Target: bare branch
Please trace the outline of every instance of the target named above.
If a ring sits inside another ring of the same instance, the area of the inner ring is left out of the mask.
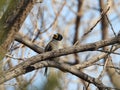
[[[33,50],[38,53],[41,53],[45,50],[43,48],[38,46],[27,39],[27,38],[23,36],[19,33],[15,35],[15,40],[27,46]]]
[[[85,34],[84,32],[84,36],[85,36],[93,30],[95,26],[99,23],[106,13],[109,11],[110,7],[109,6],[106,10],[101,13],[101,18],[89,29]]]
[[[0,84],[2,84],[4,82],[16,77],[26,73],[30,71],[34,70],[34,67],[30,66],[32,65],[39,62],[47,59],[56,57],[66,55],[75,53],[79,52],[88,51],[94,50],[98,48],[100,48],[104,46],[113,44],[118,43],[120,42],[120,37],[117,37],[109,39],[99,41],[97,42],[84,45],[79,45],[70,47],[63,49],[55,50],[48,52],[42,53],[44,54],[39,54],[30,58],[29,58],[24,62],[23,62],[16,66],[3,73],[4,74],[0,76]]]

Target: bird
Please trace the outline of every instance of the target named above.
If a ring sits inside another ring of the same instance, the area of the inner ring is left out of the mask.
[[[52,38],[46,46],[44,51],[47,52],[48,51],[57,50],[59,47],[59,40],[60,42],[63,38],[63,36],[61,34],[57,33],[53,35]],[[47,76],[47,72],[48,68],[46,66],[45,70],[44,75]],[[59,60],[59,57],[55,58],[52,58],[52,60]]]

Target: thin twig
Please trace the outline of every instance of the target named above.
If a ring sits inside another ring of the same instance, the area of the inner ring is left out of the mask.
[[[108,65],[105,67],[109,68],[113,68],[119,70],[120,70],[120,68],[118,67],[112,66],[108,66]],[[104,66],[104,64],[95,63],[95,64],[92,65]]]
[[[47,28],[40,32],[40,34],[45,32],[52,27],[55,23],[62,10],[64,6],[66,3],[67,2],[64,2],[58,13],[57,13],[55,18],[53,22],[54,23],[49,24],[51,25],[47,27]]]
[[[96,50],[98,51],[106,53],[110,53],[120,55],[120,53],[114,52],[103,50]]]
[[[105,15],[107,20],[110,25],[111,28],[114,35],[115,36],[117,36],[113,27],[112,24],[109,19],[107,15]]]
[[[94,27],[98,24],[107,12],[109,11],[110,7],[108,7],[106,11],[101,13],[101,18],[93,25],[95,26],[92,26],[85,34],[84,32],[84,36],[85,36],[92,31]]]
[[[12,55],[6,54],[7,55],[5,56],[10,58],[19,60],[24,61],[26,59],[14,57]]]

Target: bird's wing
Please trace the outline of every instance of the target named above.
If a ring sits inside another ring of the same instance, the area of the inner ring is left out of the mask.
[[[51,51],[53,49],[50,43],[49,42],[45,48],[45,53],[47,51]]]

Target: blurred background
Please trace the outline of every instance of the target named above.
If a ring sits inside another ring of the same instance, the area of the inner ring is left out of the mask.
[[[89,43],[93,43],[97,41],[114,37],[118,34],[120,26],[119,24],[120,22],[120,1],[118,0],[37,0],[33,7],[25,19],[20,28],[19,32],[23,37],[28,39],[30,42],[35,44],[44,49],[46,45],[51,39],[52,35],[56,33],[59,33],[63,35],[63,39],[60,43],[60,47],[58,48],[64,48],[75,45],[75,44],[79,44],[83,45]],[[55,68],[49,68],[48,75],[48,77],[44,76],[44,68],[36,70],[20,76],[10,80],[1,85],[0,86],[0,90],[96,90],[97,87],[67,72],[63,72]],[[110,64],[114,65],[115,67],[111,69],[106,70],[106,61],[105,63],[106,58],[105,57],[101,58],[96,62],[86,68],[81,69],[81,71],[93,77],[97,78],[99,77],[102,82],[107,86],[114,88],[119,88],[120,90],[120,80],[119,82],[120,77],[119,72],[120,68],[119,55],[119,48],[118,50],[117,48],[116,53],[111,53],[110,56],[112,61]],[[6,57],[0,62],[2,66],[2,70],[7,70],[11,67],[13,67],[26,60],[26,59],[38,54],[38,53],[23,44],[18,42],[19,41],[14,41],[10,44],[9,48],[9,52],[8,52]],[[69,55],[60,57],[60,61],[61,60],[68,63],[72,65],[80,64],[92,59],[106,52],[103,51],[106,50],[112,46],[108,46],[110,47],[105,47],[98,50],[92,51],[87,51]],[[9,5],[12,0],[1,0],[0,5],[0,19],[2,18],[8,8]],[[16,7],[22,0],[15,0],[16,3],[12,3],[12,6],[16,9],[20,9]],[[112,72],[116,73],[116,76],[111,76],[111,72]]]

